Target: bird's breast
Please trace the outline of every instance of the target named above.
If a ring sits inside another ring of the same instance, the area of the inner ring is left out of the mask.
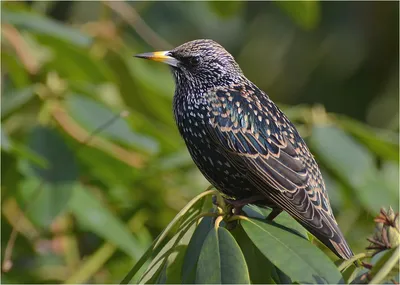
[[[248,195],[250,190],[247,184],[247,180],[244,174],[236,170],[223,149],[208,135],[207,128],[207,124],[210,124],[210,117],[209,110],[206,103],[200,100],[196,102],[187,100],[184,98],[175,98],[174,103],[174,116],[180,133],[186,144],[188,150],[193,160],[199,169],[209,182],[222,192],[230,196],[239,197]]]

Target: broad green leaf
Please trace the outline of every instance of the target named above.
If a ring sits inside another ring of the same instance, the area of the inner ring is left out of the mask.
[[[44,34],[49,35],[53,37],[62,39],[69,43],[84,47],[88,47],[92,42],[92,38],[82,33],[77,29],[70,27],[66,25],[50,19],[33,13],[22,11],[17,12],[8,10],[3,8],[1,14],[2,18],[2,22],[8,23],[16,26],[21,29],[26,29],[39,34]]]
[[[278,215],[273,221],[273,222],[285,227],[289,230],[293,231],[306,239],[308,239],[308,234],[307,230],[303,227],[293,218],[286,212],[283,211],[283,212]],[[271,212],[273,210],[250,205],[252,206],[245,206],[243,209],[246,214],[250,217],[261,219],[266,219]]]
[[[77,187],[77,183],[60,183],[54,184],[46,182],[43,183],[38,179],[34,177],[23,179],[19,184],[17,200],[23,205],[23,208],[27,207],[27,215],[32,222],[44,229],[48,228],[53,223],[54,219],[65,211],[72,195],[73,190]]]
[[[239,245],[242,251],[246,261],[249,271],[250,279],[252,284],[274,284],[276,283],[273,277],[277,274],[274,266],[260,251],[249,238],[240,224],[232,231],[232,234]]]
[[[198,284],[208,284],[212,283],[225,284],[250,284],[250,278],[246,262],[239,246],[229,231],[221,227],[217,228],[213,227],[209,232],[203,244],[199,258],[196,271],[196,278],[195,282]]]
[[[298,25],[307,30],[315,28],[318,24],[320,20],[320,2],[313,0],[309,1],[276,1],[277,5],[285,11]]]
[[[357,198],[365,208],[372,212],[378,212],[382,205],[390,205],[399,199],[397,193],[392,193],[386,184],[380,180],[377,174],[378,170],[374,164],[374,159],[371,153],[364,147],[356,142],[340,129],[333,127],[317,127],[313,128],[312,135],[310,141],[311,145],[321,161],[327,169],[329,169],[346,184],[351,186],[355,191]]]
[[[21,166],[26,175],[32,175],[44,180],[44,182],[55,184],[64,184],[74,182],[78,179],[78,174],[79,174],[74,153],[65,143],[62,137],[58,134],[56,130],[50,128],[38,126],[31,131],[28,144],[30,149],[38,155],[44,158],[47,162],[46,168],[40,167],[27,161],[23,161]]]
[[[95,101],[87,97],[85,97],[75,94],[67,96],[67,104],[69,111],[73,118],[83,125],[87,129],[92,132],[107,123],[112,121],[112,123],[103,128],[99,136],[102,136],[113,139],[128,145],[153,153],[157,152],[159,144],[150,138],[133,132],[132,129],[123,118],[106,107]]]
[[[308,241],[301,237],[286,230],[272,224],[254,219],[241,221],[243,228],[249,237],[262,253],[278,268],[287,275],[294,281],[302,283],[325,283],[336,284],[343,278],[332,261],[319,249]]]
[[[21,107],[34,97],[34,92],[35,86],[33,85],[19,90],[14,90],[10,92],[5,93],[2,98],[1,107],[1,117],[3,118],[11,113],[17,109]]]
[[[213,217],[204,217],[199,224],[195,230],[193,235],[188,245],[184,258],[182,269],[181,284],[193,284],[195,280],[196,267],[201,251],[204,242],[209,232],[213,226]]]
[[[71,199],[69,203],[69,209],[76,218],[79,224],[86,229],[94,233],[115,245],[124,252],[136,260],[138,260],[143,253],[143,249],[139,242],[129,230],[122,222],[122,221],[109,210],[89,191],[81,186],[75,188]]]
[[[29,205],[30,210],[27,212],[33,222],[45,228],[49,226],[56,216],[63,212],[72,194],[72,190],[76,187],[76,183],[78,176],[78,169],[76,163],[74,154],[65,143],[55,130],[43,127],[36,127],[30,134],[28,145],[31,150],[47,162],[46,166],[43,167],[29,160],[25,159],[20,160],[19,167],[21,171],[28,179],[21,181],[19,192],[19,201],[25,205]]]
[[[181,277],[182,268],[184,263],[184,259],[187,248],[187,245],[182,245],[177,247],[176,247],[175,251],[169,256],[168,263],[169,263],[166,272],[166,284],[182,284]]]
[[[342,127],[346,131],[356,138],[366,146],[369,150],[383,158],[390,160],[399,161],[399,146],[398,135],[394,133],[390,133],[389,131],[378,130],[366,125],[359,122],[353,119],[342,116],[337,116],[337,121],[338,125]]]

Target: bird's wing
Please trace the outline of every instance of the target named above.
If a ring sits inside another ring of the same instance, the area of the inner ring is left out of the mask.
[[[303,223],[319,231],[326,231],[327,236],[333,235],[337,227],[318,167],[306,145],[294,127],[286,117],[268,97],[255,86],[249,85],[244,87],[232,87],[228,90],[217,89],[206,96],[209,103],[209,123],[207,128],[210,136],[222,146],[229,159],[233,161],[239,170],[245,170],[248,176],[256,187],[279,206]]]

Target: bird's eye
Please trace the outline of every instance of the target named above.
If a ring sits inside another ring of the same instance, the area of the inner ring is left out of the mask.
[[[197,66],[200,62],[200,58],[196,56],[193,56],[189,58],[189,62],[191,66]]]

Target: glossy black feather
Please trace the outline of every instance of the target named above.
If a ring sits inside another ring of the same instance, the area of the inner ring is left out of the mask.
[[[338,244],[342,243],[344,239],[334,219],[320,171],[315,161],[305,143],[293,125],[274,103],[269,99],[267,95],[250,82],[248,82],[226,88],[218,88],[208,93],[206,97],[211,104],[208,105],[209,116],[210,120],[206,127],[208,135],[212,138],[216,147],[221,153],[225,153],[227,157],[237,169],[248,169],[247,179],[250,184],[281,208],[288,212],[312,233],[325,242],[332,250],[337,251],[331,241]],[[347,246],[344,256],[348,257],[353,254]]]

